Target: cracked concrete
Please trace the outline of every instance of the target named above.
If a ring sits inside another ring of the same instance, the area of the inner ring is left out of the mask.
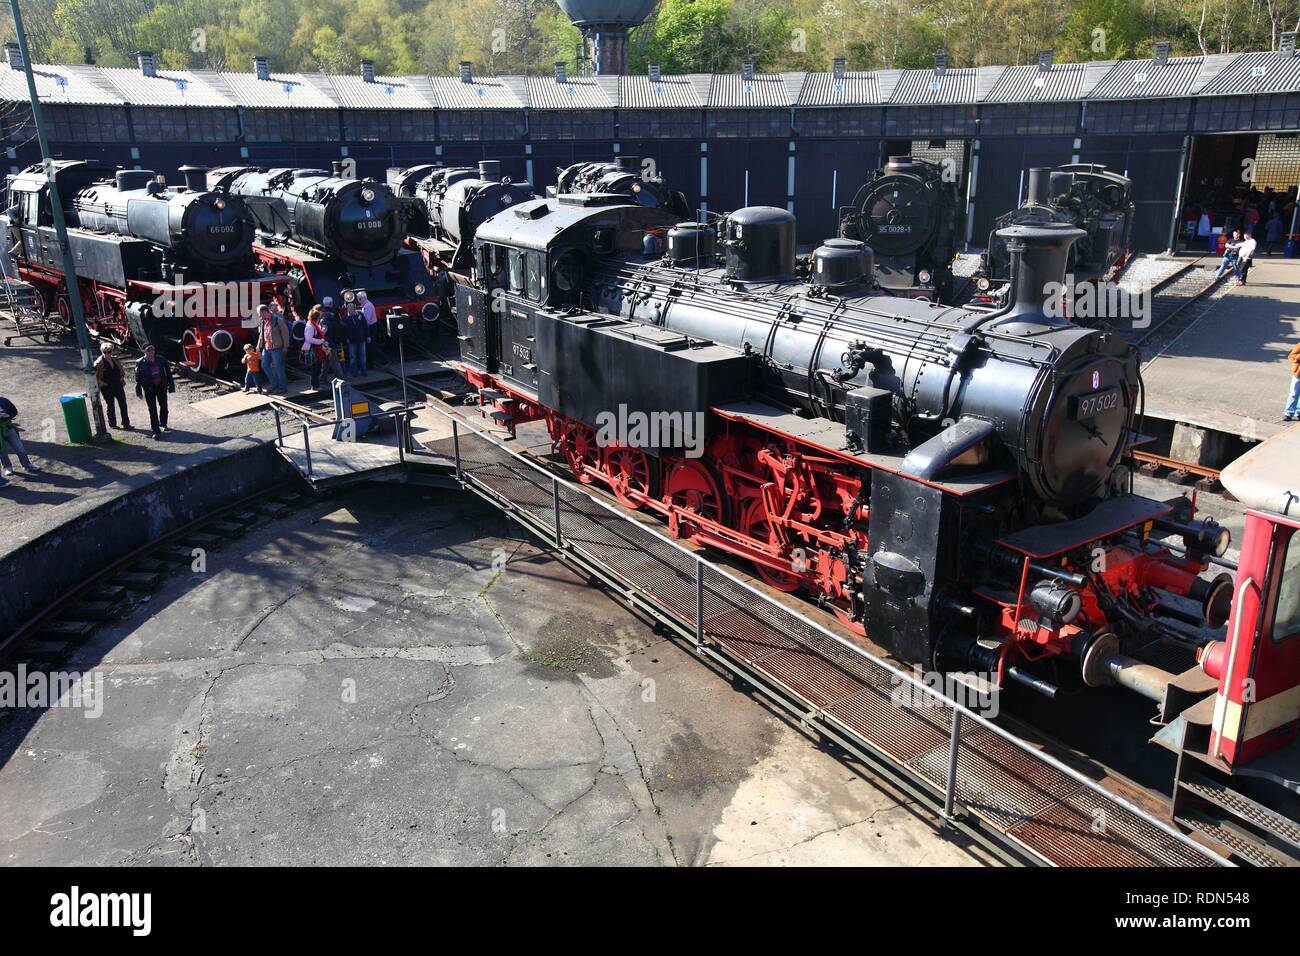
[[[498,513],[467,495],[384,486],[321,501],[211,553],[206,574],[178,573],[124,619],[102,629],[64,668],[104,673],[104,716],[91,720],[73,709],[0,713],[0,863],[21,864],[219,865],[228,864],[679,865],[842,863],[979,863],[983,859],[936,828],[930,815],[877,788],[791,727],[513,531]]]

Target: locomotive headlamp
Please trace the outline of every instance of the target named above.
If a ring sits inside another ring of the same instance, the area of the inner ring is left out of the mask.
[[[343,298],[345,302],[351,302],[355,301],[356,297],[355,291],[351,290],[346,290],[343,294]]]
[[[417,296],[423,295],[426,289],[425,285],[422,283],[416,283],[414,287],[414,291]]]
[[[363,201],[367,203],[372,202],[375,198],[375,193],[372,188],[366,187],[361,190],[361,197]]]
[[[631,188],[634,193],[640,193],[642,186],[638,183],[634,183]]]
[[[918,274],[918,280],[923,284],[927,284],[931,281],[932,275],[929,269],[921,269]]]
[[[981,291],[988,291],[991,286],[991,281],[986,277],[982,277],[977,280],[977,288]]]
[[[218,210],[223,210],[226,206],[226,201],[222,198],[219,197],[214,200],[213,204],[214,208]]]

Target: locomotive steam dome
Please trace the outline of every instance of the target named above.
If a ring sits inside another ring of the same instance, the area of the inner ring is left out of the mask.
[[[854,286],[870,282],[874,272],[874,255],[872,249],[861,241],[840,238],[827,240],[813,251],[811,283],[816,286],[835,289]]]
[[[754,206],[741,208],[727,217],[724,228],[724,238],[726,275],[744,281],[792,276],[795,272],[796,222],[794,215],[786,209],[766,206]]]

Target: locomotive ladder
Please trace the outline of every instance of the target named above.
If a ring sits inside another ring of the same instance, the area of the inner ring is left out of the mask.
[[[750,687],[824,741],[833,742],[881,778],[934,809],[951,826],[1008,863],[1038,865],[1225,866],[1226,860],[1156,816],[1021,740],[890,663],[867,652],[711,562],[658,529],[564,481],[430,396],[424,406],[450,421],[450,435],[408,449],[416,456],[429,452],[452,466],[454,480],[500,509],[555,550],[561,558],[611,590],[693,648],[698,655],[728,673],[739,687]]]

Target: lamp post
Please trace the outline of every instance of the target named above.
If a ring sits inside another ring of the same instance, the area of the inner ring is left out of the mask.
[[[96,442],[108,440],[91,353],[91,345],[82,304],[79,284],[68,239],[65,219],[56,181],[55,170],[42,120],[41,110],[18,0],[10,0],[10,6],[29,94],[32,116],[47,178],[50,204],[68,292],[69,305],[80,350],[94,425]]]

